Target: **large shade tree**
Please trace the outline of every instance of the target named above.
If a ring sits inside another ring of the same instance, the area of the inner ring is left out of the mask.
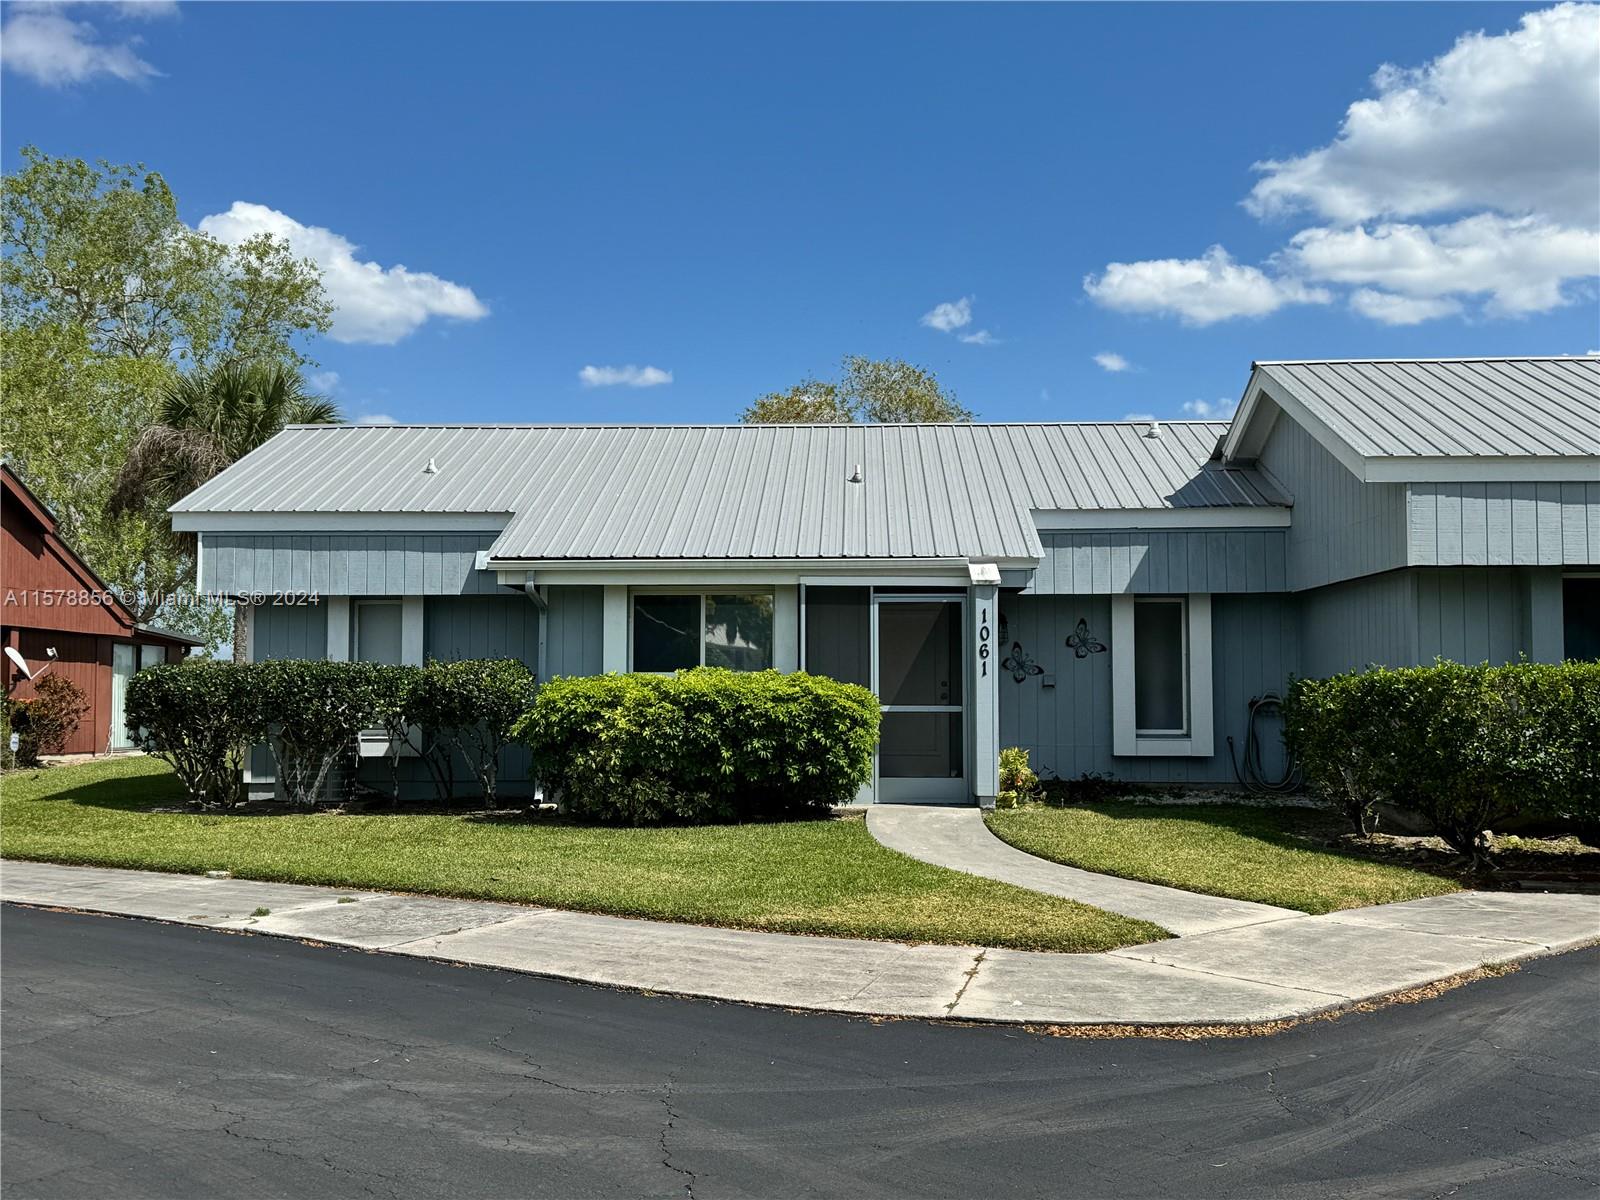
[[[231,362],[276,362],[288,367],[305,366],[304,339],[328,330],[332,315],[315,262],[294,256],[285,242],[265,234],[231,247],[190,228],[179,217],[176,199],[162,176],[143,167],[54,157],[26,146],[20,169],[3,178],[4,245],[0,265],[0,365],[6,392],[0,410],[0,449],[58,517],[63,534],[143,621],[155,621],[209,637],[226,637],[228,614],[215,608],[174,604],[171,597],[193,591],[195,565],[192,550],[173,538],[159,506],[114,506],[109,503],[127,453],[142,430],[154,423],[163,395],[185,373]]]
[[[898,359],[873,360],[858,355],[844,358],[842,374],[838,380],[807,379],[789,389],[761,396],[739,415],[743,423],[821,423],[828,424],[940,422],[971,422],[975,415],[957,402],[954,393],[942,387],[930,370]]]

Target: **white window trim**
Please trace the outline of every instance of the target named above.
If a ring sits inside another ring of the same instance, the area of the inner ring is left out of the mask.
[[[627,640],[627,670],[634,671],[634,622],[635,599],[652,596],[691,595],[699,597],[698,638],[699,657],[698,666],[706,666],[706,646],[705,625],[707,596],[711,594],[747,596],[765,596],[773,601],[772,644],[769,648],[769,669],[779,666],[779,603],[775,588],[769,586],[743,587],[730,585],[726,587],[661,586],[629,589],[626,601]],[[651,672],[666,675],[674,672]]]
[[[1111,638],[1112,676],[1113,755],[1136,757],[1212,757],[1214,748],[1211,594],[1192,593],[1185,596],[1187,615],[1185,642],[1188,687],[1186,699],[1187,735],[1162,735],[1136,729],[1135,686],[1135,606],[1139,598],[1132,595],[1113,595]]]

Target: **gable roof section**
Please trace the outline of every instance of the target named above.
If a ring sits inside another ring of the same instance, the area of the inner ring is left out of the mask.
[[[888,425],[650,426],[307,426],[287,430],[173,507],[176,525],[191,528],[223,522],[210,514],[273,514],[292,521],[313,514],[513,514],[490,554],[495,561],[954,559],[1035,560],[1041,552],[1032,512],[1276,507],[1285,501],[1259,473],[1210,462],[1225,422],[1164,423],[1160,437],[1147,437],[1148,423]],[[862,482],[848,482],[859,465]]]
[[[1340,360],[1256,363],[1224,450],[1226,461],[1252,461],[1280,411],[1290,415],[1359,477],[1367,481],[1600,480],[1600,357],[1403,360]]]

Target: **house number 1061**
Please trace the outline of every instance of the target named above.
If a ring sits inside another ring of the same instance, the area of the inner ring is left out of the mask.
[[[987,609],[987,608],[980,609],[980,627],[978,633],[980,643],[978,651],[980,662],[980,677],[986,677],[988,673],[988,661],[991,654],[989,642],[991,634]]]

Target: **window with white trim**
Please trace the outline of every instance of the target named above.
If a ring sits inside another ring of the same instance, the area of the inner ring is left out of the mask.
[[[743,670],[763,670],[773,666],[773,596],[770,592],[728,593],[641,592],[633,594],[631,608],[631,670],[646,672],[667,672],[704,665]]]
[[[1211,650],[1211,597],[1207,594],[1112,597],[1111,657],[1112,661],[1113,754],[1123,756],[1209,757],[1213,752],[1213,684]]]
[[[1134,693],[1135,731],[1140,736],[1188,736],[1189,676],[1186,598],[1179,596],[1141,597],[1134,598]]]

